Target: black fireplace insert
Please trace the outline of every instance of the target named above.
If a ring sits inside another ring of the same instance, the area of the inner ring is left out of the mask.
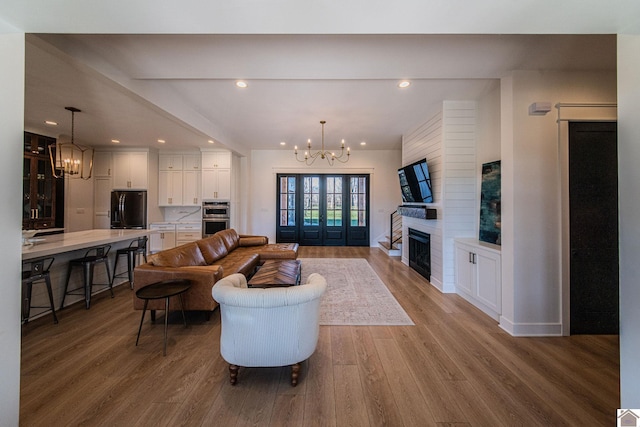
[[[409,266],[412,268],[428,280],[430,280],[431,269],[430,250],[430,235],[426,233],[410,228],[408,229],[409,247]]]

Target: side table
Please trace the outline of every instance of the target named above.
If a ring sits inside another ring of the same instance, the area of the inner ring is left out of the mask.
[[[183,295],[191,286],[190,280],[182,279],[174,279],[154,283],[145,287],[141,288],[136,291],[136,297],[144,300],[144,305],[136,341],[137,347],[149,299],[150,300],[165,298],[165,311],[163,356],[166,356],[167,334],[170,299],[173,296],[179,296],[184,324],[187,327],[186,317],[184,311]]]

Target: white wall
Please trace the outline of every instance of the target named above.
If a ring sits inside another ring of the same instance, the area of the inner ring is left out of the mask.
[[[2,122],[0,129],[0,142],[3,154],[0,158],[0,167],[5,177],[5,185],[0,185],[0,200],[4,201],[0,206],[0,233],[2,240],[0,247],[0,275],[3,279],[0,293],[0,426],[17,426],[19,414],[20,382],[20,325],[21,289],[20,285],[21,245],[21,204],[13,202],[21,199],[22,187],[16,183],[22,182],[22,173],[24,106],[24,75],[25,53],[24,34],[20,33],[0,34],[0,72],[0,115]]]
[[[476,153],[478,170],[480,173],[482,164],[501,159],[500,120],[500,99],[501,95],[499,81],[483,96],[477,100],[476,143]],[[478,179],[478,189],[480,189],[481,176],[479,174]],[[478,204],[478,210],[480,205]]]
[[[616,102],[616,72],[584,73],[517,71],[503,79],[501,105],[502,187],[503,313],[500,325],[514,335],[560,335],[562,331],[561,308],[561,246],[560,165],[558,159],[558,136],[555,111],[543,116],[533,116],[528,113],[529,105],[534,102],[545,101],[555,104],[559,102]]]
[[[640,159],[640,145],[639,141],[640,131],[640,96],[640,35],[618,37],[618,107],[619,121],[618,130],[619,182],[620,276],[620,372],[621,408],[640,408],[640,287],[637,282],[640,275],[640,264],[637,259],[640,252],[640,199],[637,194],[640,183],[640,170],[638,166]]]
[[[353,148],[349,163],[331,166],[319,159],[310,167],[296,161],[292,150],[254,150],[251,155],[249,177],[249,201],[247,211],[248,230],[237,230],[241,232],[268,236],[271,242],[275,242],[276,231],[276,173],[370,173],[371,206],[370,217],[371,224],[370,233],[370,246],[378,246],[377,242],[389,234],[389,216],[401,202],[397,170],[401,165],[401,150],[370,150]]]

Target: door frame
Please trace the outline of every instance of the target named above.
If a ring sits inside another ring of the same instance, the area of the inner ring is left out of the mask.
[[[559,168],[558,172],[560,180],[560,203],[561,227],[559,239],[561,261],[560,276],[560,305],[561,311],[560,315],[562,336],[570,336],[570,236],[569,229],[570,225],[569,190],[569,121],[598,122],[617,122],[617,104],[613,103],[557,103],[556,107],[557,111],[557,137]]]
[[[324,192],[327,179],[333,177],[341,177],[343,181],[343,190],[342,194],[343,200],[343,224],[337,228],[342,230],[341,246],[370,246],[371,210],[371,173],[365,172],[340,171],[332,173],[308,171],[294,173],[282,172],[276,173],[276,243],[302,243],[303,224],[301,220],[304,194],[301,190],[303,186],[303,178],[308,177],[319,177],[321,199],[319,204],[321,221],[325,223],[319,225],[319,244],[323,246],[332,243],[326,241],[328,232],[333,230],[328,229],[326,225],[326,193]],[[280,226],[281,215],[280,180],[283,177],[295,178],[296,185],[295,202],[295,214],[296,222],[295,226],[287,227]],[[365,191],[366,203],[365,220],[366,226],[351,226],[351,182],[352,177],[365,178]]]

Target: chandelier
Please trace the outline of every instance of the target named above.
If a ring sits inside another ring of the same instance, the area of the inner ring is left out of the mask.
[[[332,166],[336,160],[342,163],[346,163],[349,159],[350,153],[350,148],[346,147],[346,157],[342,158],[345,154],[345,142],[342,138],[340,155],[337,155],[333,152],[325,150],[324,141],[324,126],[326,122],[326,121],[320,121],[322,128],[322,136],[321,149],[312,154],[311,140],[307,140],[307,151],[305,151],[303,160],[298,157],[298,147],[294,146],[294,152],[297,161],[302,162],[308,165],[312,165],[317,158],[326,159],[330,166]]]
[[[65,109],[71,112],[71,142],[60,142],[60,138],[56,143],[49,146],[49,155],[53,171],[54,178],[63,178],[65,174],[73,178],[79,178],[86,180],[91,179],[93,165],[94,151],[92,148],[76,144],[74,140],[74,121],[75,113],[82,111],[74,107],[65,107]],[[88,167],[88,172],[85,176],[85,171]]]

